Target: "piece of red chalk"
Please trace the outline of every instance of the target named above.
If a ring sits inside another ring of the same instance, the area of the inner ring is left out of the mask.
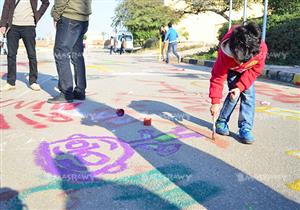
[[[116,112],[116,114],[120,117],[124,116],[125,112],[124,109],[117,109]]]
[[[144,126],[151,126],[152,120],[151,118],[144,118]]]

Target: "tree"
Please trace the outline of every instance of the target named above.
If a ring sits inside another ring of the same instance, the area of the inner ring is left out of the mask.
[[[284,0],[286,1],[278,0],[270,0],[269,3],[270,9],[271,9],[273,14],[278,14],[280,15],[288,13],[300,13],[300,0]]]
[[[229,16],[225,13],[229,11],[229,0],[185,0],[186,6],[185,8],[177,12],[181,13],[181,15],[188,14],[197,14],[207,12],[213,12],[223,17],[227,20],[229,20]],[[244,0],[233,0],[233,9],[236,10],[240,9],[244,4]],[[255,2],[262,2],[262,0],[248,0],[248,4]]]
[[[169,22],[176,23],[179,19],[179,15],[173,10],[169,7],[163,5],[163,0],[122,0],[119,4],[115,10],[115,14],[112,25],[114,27],[124,27],[133,33],[134,39],[138,44],[143,45],[147,40],[151,38],[158,37],[158,31],[161,25],[165,25]]]

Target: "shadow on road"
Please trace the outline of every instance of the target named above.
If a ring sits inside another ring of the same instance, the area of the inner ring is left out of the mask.
[[[91,210],[94,209],[168,209],[177,210],[179,208],[158,196],[154,193],[140,186],[129,184],[122,184],[115,182],[96,178],[79,158],[72,154],[64,153],[58,153],[55,157],[53,161],[61,178],[61,188],[65,193],[68,196],[65,205],[65,209]]]
[[[5,188],[0,188],[0,209],[3,210],[23,210],[28,209],[26,205],[20,200],[19,196],[19,192],[10,188],[9,188],[3,187]]]
[[[40,73],[38,75],[38,83],[39,83],[42,90],[46,92],[52,97],[53,97],[59,94],[59,92],[54,88],[57,87],[57,82],[58,82],[57,78],[51,75]],[[17,80],[23,83],[29,88],[29,73],[17,72]],[[2,80],[5,80],[6,82],[7,77],[7,73],[2,76]]]
[[[112,132],[116,138],[132,147],[138,154],[153,166],[165,177],[166,177],[198,203],[210,209],[243,209],[250,205],[254,209],[277,209],[278,207],[295,208],[300,207],[297,203],[288,199],[254,178],[237,169],[223,161],[205,152],[186,144],[180,137],[182,133],[177,133],[177,138],[168,139],[168,141],[158,142],[156,137],[169,134],[164,132],[153,126],[148,129],[148,135],[144,139],[136,140],[136,135],[140,133],[145,128],[142,122],[126,114],[121,118],[116,116],[115,109],[108,105],[88,99],[76,109],[84,116],[80,122],[86,126],[98,126]],[[153,108],[146,110],[158,114],[164,111],[164,108],[171,108],[161,103],[149,105]],[[182,176],[182,168],[189,173],[183,174],[191,178],[177,182],[169,176],[170,169],[173,177]],[[210,126],[210,124],[200,119],[192,117],[190,120],[204,126]],[[97,109],[99,114],[90,113]],[[166,153],[160,153],[161,150],[168,150]],[[177,197],[179,208],[181,200]],[[174,145],[170,149],[168,145]],[[130,106],[134,108],[134,103]],[[178,109],[174,108],[172,109],[178,111]],[[139,163],[134,164],[139,165]]]
[[[104,157],[101,150],[101,145],[98,147],[93,144],[89,145],[89,141],[82,143],[93,148],[88,150],[84,148],[75,148],[76,152],[70,153],[57,150],[56,155],[52,161],[62,179],[61,186],[68,196],[66,209],[94,209],[94,205],[106,208],[114,209],[180,209],[198,203],[209,209],[243,209],[247,208],[258,209],[299,209],[299,204],[287,198],[266,185],[220,159],[188,144],[188,139],[184,138],[185,135],[193,135],[190,131],[180,127],[175,128],[171,136],[169,131],[164,131],[154,126],[145,128],[141,121],[127,114],[122,117],[116,116],[116,111],[112,106],[92,100],[88,98],[85,102],[77,107],[77,111],[83,116],[81,120],[82,132],[84,132],[84,126],[99,127],[111,132],[113,137],[131,148],[160,174],[157,179],[146,180],[149,174],[143,178],[145,185],[154,185],[159,182],[161,178],[167,179],[179,189],[193,199],[194,203],[186,203],[186,198],[177,195],[178,191],[172,191],[167,194],[162,193],[157,196],[156,191],[151,191],[138,184],[128,182],[118,183],[94,178],[98,175],[102,175],[108,172],[93,174],[87,169],[91,166],[106,167],[102,161]],[[183,120],[171,113],[181,113],[184,119],[205,127],[211,127],[211,124],[201,119],[190,116],[179,109],[162,102],[148,101],[135,101],[129,106],[139,112],[153,113],[160,116],[167,111],[172,117],[168,119],[176,124]],[[53,82],[47,82],[41,87],[49,93],[54,93],[57,80]],[[18,198],[18,192],[12,190],[11,199],[15,199],[14,207],[23,206],[22,202]],[[20,74],[18,79],[27,83],[26,74]],[[135,162],[134,166],[143,168],[143,163]],[[114,171],[115,174],[128,169],[125,167]],[[41,78],[51,79],[51,76],[40,74]],[[97,162],[90,162],[91,157],[98,160]],[[77,183],[73,184],[74,178]],[[203,140],[199,137],[199,141]]]

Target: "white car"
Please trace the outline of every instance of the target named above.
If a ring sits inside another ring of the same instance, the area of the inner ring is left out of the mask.
[[[117,48],[118,52],[121,48],[121,45],[122,41],[121,41],[123,33],[125,36],[125,51],[133,52],[132,51],[134,50],[133,43],[133,36],[131,32],[124,31],[120,31],[117,35],[117,42],[118,40]]]

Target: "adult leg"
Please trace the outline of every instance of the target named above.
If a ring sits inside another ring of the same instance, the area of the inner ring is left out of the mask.
[[[86,71],[85,62],[83,54],[84,52],[83,43],[83,39],[84,35],[87,31],[88,27],[88,22],[82,22],[81,25],[81,33],[73,48],[71,55],[71,60],[74,67],[75,81],[76,86],[74,90],[73,94],[76,99],[80,99],[84,100],[85,99],[86,79]],[[111,50],[112,52],[112,48],[111,46]]]
[[[12,26],[10,30],[8,31],[7,36],[7,43],[8,51],[7,58],[8,66],[7,83],[13,86],[15,86],[16,78],[16,58],[19,45],[20,34],[17,27],[16,26]]]
[[[73,80],[70,63],[70,56],[74,46],[78,39],[81,34],[81,26],[77,23],[80,21],[76,21],[63,17],[58,21],[57,26],[56,39],[55,41],[54,54],[57,70],[59,77],[59,83],[58,88],[64,95],[66,99],[73,99]]]
[[[172,45],[171,47],[172,43],[169,43],[168,46],[166,59],[166,63],[169,63],[170,55],[171,49]]]
[[[179,54],[177,52],[177,43],[173,43],[172,45],[172,49],[173,53],[177,58],[178,60],[180,58]]]
[[[38,76],[37,64],[36,51],[36,40],[35,42],[36,34],[36,30],[34,26],[25,26],[27,27],[22,27],[21,33],[21,37],[23,40],[27,53],[27,54],[29,61],[30,72],[29,75],[29,85],[31,85],[34,83],[36,83]]]

